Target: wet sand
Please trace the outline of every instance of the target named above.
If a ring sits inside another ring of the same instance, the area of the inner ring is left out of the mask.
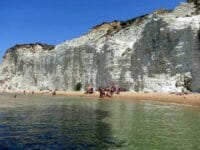
[[[111,99],[128,100],[140,100],[155,101],[172,103],[185,104],[187,105],[200,106],[200,93],[181,94],[177,94],[159,93],[153,93],[135,92],[122,92],[119,94],[115,94],[111,97],[113,98],[102,98],[107,100]],[[56,91],[56,95],[58,96],[60,95],[65,96],[76,97],[95,98],[99,98],[99,92],[95,92],[94,94],[84,94],[84,92],[83,91],[77,92]],[[52,95],[53,92],[43,91],[34,91],[34,94],[43,95]],[[10,93],[23,94],[23,91],[3,91],[6,93]],[[26,91],[26,94],[32,94],[32,91]]]

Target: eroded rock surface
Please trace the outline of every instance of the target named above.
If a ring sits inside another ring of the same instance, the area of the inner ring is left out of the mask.
[[[101,86],[118,85],[124,89],[136,91],[171,92],[180,92],[189,91],[200,92],[200,15],[197,14],[199,7],[196,2],[190,0],[190,3],[183,3],[173,11],[159,10],[149,15],[145,15],[137,18],[122,22],[118,21],[114,21],[110,23],[104,23],[93,28],[86,34],[80,37],[60,44],[55,46],[40,44],[38,43],[34,44],[18,45],[8,50],[5,55],[0,70],[0,87],[3,89],[18,89],[41,90],[74,90],[77,84],[80,83],[85,87],[90,84],[97,88]]]

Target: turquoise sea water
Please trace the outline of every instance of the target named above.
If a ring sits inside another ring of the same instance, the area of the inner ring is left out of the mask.
[[[172,104],[141,101],[115,100],[106,100],[64,97],[39,96],[33,95],[29,96],[19,95],[14,100],[13,95],[0,95],[0,149],[88,149],[100,149],[105,150],[107,149],[142,150],[196,150],[200,149],[200,108],[189,107]]]

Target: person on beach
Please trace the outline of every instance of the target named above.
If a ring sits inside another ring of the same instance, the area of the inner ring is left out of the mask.
[[[54,90],[52,94],[54,97],[56,95],[56,91]]]
[[[89,85],[87,88],[87,91],[83,94],[93,94],[94,93],[94,89],[93,86]]]
[[[17,94],[15,94],[14,97],[15,99],[17,96]]]
[[[117,87],[116,92],[116,94],[120,94],[120,89],[121,88]]]
[[[105,96],[111,98],[112,96],[111,92],[106,92]]]
[[[103,88],[99,88],[100,96],[100,98],[103,98],[105,95],[105,90]]]
[[[93,94],[94,92],[94,90],[92,86],[89,90],[89,94]]]
[[[113,95],[113,94],[116,90],[115,86],[111,86],[110,90],[110,94]]]

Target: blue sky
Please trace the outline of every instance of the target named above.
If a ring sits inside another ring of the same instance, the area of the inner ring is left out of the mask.
[[[161,8],[171,9],[175,7],[181,2],[185,2],[187,0],[0,0],[0,61],[7,48],[14,46],[15,44],[30,43],[40,42],[44,43],[53,44],[57,44],[66,40],[74,38],[79,36],[85,33],[94,26],[103,22],[106,22],[114,20],[125,20],[133,18],[137,16],[145,14]]]

